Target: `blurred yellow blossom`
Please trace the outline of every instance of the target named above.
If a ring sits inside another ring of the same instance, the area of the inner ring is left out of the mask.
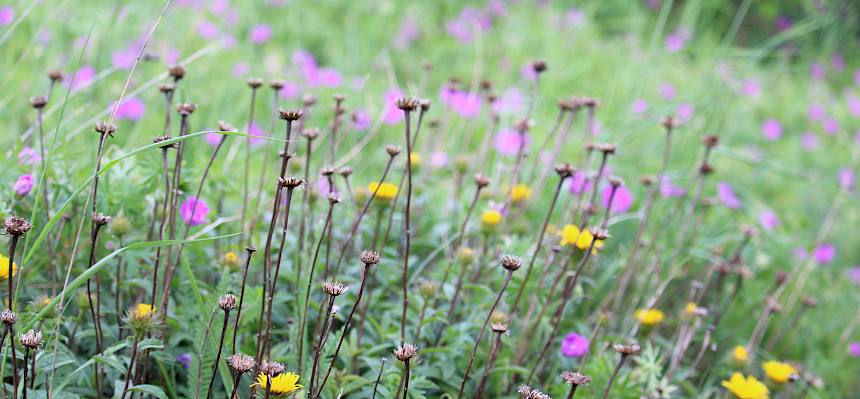
[[[638,321],[642,324],[646,326],[654,326],[660,323],[664,320],[665,316],[663,312],[657,309],[641,309],[636,311],[635,315]]]
[[[748,359],[748,352],[744,345],[736,345],[732,352],[732,360],[739,364],[745,364]]]
[[[0,254],[0,280],[4,280],[8,279],[9,275],[9,264],[10,260],[7,256]],[[12,261],[12,274],[13,276],[17,274],[17,264]]]
[[[501,222],[502,216],[500,212],[492,209],[489,209],[484,211],[481,218],[482,222],[485,226],[495,226]]]
[[[389,183],[385,183],[371,182],[368,187],[371,193],[376,192],[376,197],[385,200],[392,200],[397,196],[398,192],[398,188],[396,185]]]
[[[788,382],[793,375],[799,374],[795,367],[787,363],[776,361],[766,361],[761,365],[768,378],[775,382],[780,383]]]
[[[766,386],[753,376],[745,377],[740,373],[732,373],[732,375],[729,380],[722,381],[722,386],[729,390],[736,398],[743,399],[769,399],[769,392]]]
[[[516,184],[512,189],[510,193],[512,202],[517,203],[527,199],[531,196],[532,192],[531,188],[526,185],[522,184]]]

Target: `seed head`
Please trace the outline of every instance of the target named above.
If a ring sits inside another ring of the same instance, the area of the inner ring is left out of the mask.
[[[336,170],[335,167],[331,166],[323,166],[320,171],[321,175],[326,176],[330,176],[334,174]]]
[[[555,172],[562,178],[566,178],[572,176],[575,172],[575,170],[571,164],[567,163],[562,163],[554,166]]]
[[[526,385],[522,385],[518,388],[517,392],[521,399],[551,399],[551,397],[536,389],[530,387]]]
[[[270,377],[272,377],[282,373],[285,369],[284,365],[278,362],[274,361],[263,361],[259,368],[260,372]]]
[[[323,284],[323,289],[327,294],[335,297],[340,295],[347,291],[348,287],[342,283],[334,281],[325,281]]]
[[[705,175],[706,175],[710,174],[714,172],[714,170],[713,166],[706,162],[705,162],[700,165],[699,170],[700,174]]]
[[[653,176],[648,175],[644,176],[640,176],[639,181],[642,185],[647,187],[652,185],[656,182],[656,178]]]
[[[617,147],[616,145],[607,143],[599,143],[595,145],[595,149],[606,154],[615,154]]]
[[[487,186],[491,183],[488,177],[480,173],[474,175],[473,179],[478,188],[482,188]]]
[[[678,119],[670,115],[671,116],[667,116],[663,117],[660,121],[660,124],[668,131],[670,131],[678,126],[679,126],[680,123]]]
[[[239,353],[232,355],[229,361],[230,365],[237,373],[241,374],[249,371],[253,369],[256,363],[255,358],[251,356]]]
[[[42,342],[42,335],[41,331],[35,331],[31,329],[23,334],[19,336],[19,340],[24,347],[37,351]]]
[[[56,83],[61,82],[64,80],[64,75],[62,71],[58,70],[52,70],[48,72],[48,76],[50,80]]]
[[[303,114],[303,110],[287,110],[279,109],[278,111],[280,119],[290,121],[295,121],[301,118]]]
[[[703,144],[707,147],[712,148],[718,145],[719,141],[718,137],[714,135],[708,135],[703,138]]]
[[[529,119],[520,119],[514,126],[514,128],[518,133],[523,134],[527,133],[532,126],[533,126],[533,122]]]
[[[100,214],[93,214],[92,218],[95,224],[99,226],[103,226],[109,224],[112,220],[113,219],[109,216],[102,214],[98,213]]]
[[[353,173],[353,169],[351,167],[347,166],[344,166],[340,168],[339,167],[338,172],[339,174],[344,177],[348,177],[349,176]]]
[[[15,313],[9,309],[4,309],[0,314],[0,320],[6,325],[12,325],[16,323],[17,321],[17,317]]]
[[[32,107],[38,109],[44,108],[47,103],[47,98],[44,96],[34,96],[29,99],[29,101]]]
[[[545,61],[541,60],[536,60],[531,63],[532,70],[536,73],[539,74],[545,72],[547,69],[547,64]]]
[[[173,93],[175,90],[175,85],[171,83],[166,83],[164,84],[160,84],[159,83],[158,88],[161,93],[167,95],[165,94]]]
[[[308,140],[312,140],[316,139],[319,135],[320,134],[319,129],[315,128],[306,128],[302,130],[302,136],[308,139]]]
[[[404,362],[410,360],[418,354],[418,346],[411,344],[403,344],[394,350],[394,354],[397,359]]]
[[[176,109],[179,114],[183,116],[188,116],[192,114],[196,109],[196,105],[189,103],[179,103],[181,104],[177,104]]]
[[[173,77],[175,81],[179,81],[180,80],[185,76],[186,72],[185,68],[182,66],[177,64],[177,65],[170,66],[168,69],[168,74],[172,77]]]
[[[639,353],[641,349],[640,345],[634,343],[629,344],[615,344],[613,347],[615,351],[623,355],[629,356],[630,355],[635,355]]]
[[[491,326],[492,331],[493,331],[500,334],[507,333],[509,329],[508,325],[504,323],[493,323]]]
[[[279,183],[282,187],[289,188],[293,189],[303,184],[303,180],[299,178],[295,177],[289,177],[285,178],[279,178]]]
[[[337,193],[333,192],[332,192],[328,194],[327,198],[329,203],[333,205],[338,203],[341,202],[341,198]]]
[[[491,81],[484,79],[483,81],[482,79],[479,85],[480,89],[484,91],[488,91],[492,89],[493,88],[493,84]]]
[[[401,152],[401,148],[399,146],[393,145],[387,145],[385,148],[386,152],[392,157],[396,156]]]
[[[237,129],[233,126],[227,122],[223,121],[219,121],[218,124],[219,130],[223,132],[233,131],[237,131]]]
[[[228,293],[223,295],[219,298],[218,305],[221,309],[227,312],[235,308],[237,301],[236,296]]]
[[[623,185],[623,183],[622,179],[616,176],[610,176],[608,179],[609,182],[612,187],[618,187],[622,185]]]
[[[419,104],[421,111],[425,112],[429,110],[431,107],[431,100],[427,99],[421,99],[420,101],[419,99]]]
[[[597,227],[593,227],[589,229],[595,240],[599,241],[608,239],[610,236],[608,230],[599,228]]]
[[[418,100],[414,97],[406,96],[408,97],[404,97],[398,98],[395,102],[396,107],[402,110],[408,112],[413,111],[419,106]]]
[[[309,93],[304,95],[303,94],[302,101],[303,105],[307,108],[311,107],[316,104],[317,100],[317,98],[313,95]]]
[[[360,257],[361,262],[367,265],[374,265],[379,263],[381,259],[379,253],[371,250],[365,250],[361,252]]]
[[[4,228],[8,234],[15,236],[21,236],[33,228],[32,224],[26,219],[16,216],[10,216],[5,219],[4,224]]]
[[[283,88],[285,84],[284,81],[280,80],[271,80],[269,83],[269,87],[275,91],[279,91]]]
[[[573,372],[565,371],[561,373],[561,377],[565,383],[578,386],[581,385],[586,385],[590,383],[591,377],[585,375],[578,372]]]
[[[502,267],[510,271],[514,271],[520,268],[523,262],[521,258],[513,255],[505,255],[500,258],[500,263]]]
[[[580,104],[578,100],[574,98],[570,99],[562,99],[558,101],[558,105],[561,111],[575,111],[580,108]]]
[[[589,97],[584,97],[579,100],[581,105],[582,105],[589,108],[595,108],[599,107],[600,103],[600,101],[596,99]]]
[[[260,87],[263,83],[262,79],[256,78],[248,78],[246,82],[249,87],[253,90],[255,90]]]
[[[817,306],[817,298],[812,296],[811,296],[804,298],[803,302],[804,306],[809,307],[813,307]]]
[[[153,138],[153,143],[159,143],[168,140],[172,139],[171,138],[170,136],[157,136]],[[173,142],[175,143],[167,144],[159,147],[162,148],[166,148],[164,147],[171,148],[176,148],[178,147],[177,143]]]
[[[103,135],[105,134],[112,135],[116,131],[117,127],[115,124],[109,124],[104,121],[99,121],[95,124],[94,129],[95,131]]]

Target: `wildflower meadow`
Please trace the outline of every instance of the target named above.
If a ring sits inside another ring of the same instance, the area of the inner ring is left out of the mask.
[[[2,0],[0,4],[0,214],[3,224],[0,240],[0,396],[6,398],[297,398],[301,399],[622,398],[860,398],[860,260],[854,228],[860,223],[855,177],[860,161],[860,4],[845,0],[471,0],[405,1],[293,0]]]

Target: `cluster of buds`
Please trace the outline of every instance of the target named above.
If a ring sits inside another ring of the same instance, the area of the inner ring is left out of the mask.
[[[239,353],[232,355],[229,361],[230,366],[239,374],[242,374],[252,370],[256,363],[256,359],[252,356]]]
[[[19,336],[19,340],[22,345],[27,348],[31,350],[38,350],[42,342],[42,335],[41,331],[35,331],[31,329],[23,334]]]
[[[232,294],[224,294],[219,298],[218,305],[223,311],[228,312],[235,308],[237,301],[236,296]]]
[[[28,232],[33,227],[31,223],[26,219],[16,216],[9,216],[4,221],[4,228],[8,234],[15,236],[20,236]]]
[[[261,363],[259,368],[260,372],[267,376],[272,377],[276,376],[284,372],[285,368],[283,364],[275,361],[265,361]]]

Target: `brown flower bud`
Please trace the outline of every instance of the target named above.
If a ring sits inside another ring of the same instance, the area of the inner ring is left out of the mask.
[[[323,289],[327,294],[335,297],[340,295],[347,291],[347,287],[342,283],[334,281],[325,281],[323,284]]]
[[[246,82],[249,87],[253,89],[256,89],[260,87],[263,83],[262,79],[256,78],[248,78]]]
[[[101,226],[107,225],[108,224],[112,221],[112,217],[102,214],[93,214],[92,219],[96,225]]]
[[[714,135],[708,135],[703,138],[703,144],[707,147],[712,148],[718,145],[719,141],[718,137]]]
[[[473,178],[476,185],[480,188],[487,187],[490,183],[490,181],[488,177],[480,173],[476,174],[475,174]]]
[[[228,312],[236,307],[237,300],[236,296],[232,294],[224,294],[219,298],[218,305],[223,311]]]
[[[404,362],[410,360],[418,354],[418,346],[411,344],[401,344],[396,350],[395,348],[394,354],[397,359]]]
[[[561,377],[565,383],[578,386],[581,385],[586,385],[590,383],[591,377],[582,374],[578,372],[573,372],[565,371],[561,373]]]
[[[411,97],[407,96],[408,97],[404,97],[398,98],[395,102],[396,107],[402,110],[407,111],[414,111],[419,105],[418,101],[415,97]]]
[[[185,75],[186,71],[184,67],[180,65],[173,65],[168,68],[168,74],[172,77],[177,81],[182,79]]]
[[[62,71],[58,70],[52,70],[48,72],[48,76],[50,80],[56,83],[61,82],[64,80],[64,75]]]
[[[32,350],[38,350],[38,349],[42,342],[42,335],[41,331],[35,331],[31,329],[25,333],[19,336],[19,341],[23,346]]]
[[[279,109],[278,111],[280,119],[290,121],[295,121],[301,118],[303,114],[303,110],[287,110]]]
[[[502,267],[510,271],[514,271],[520,268],[523,262],[521,258],[513,255],[505,255],[500,258],[500,263]]]
[[[179,114],[183,116],[188,116],[192,114],[196,109],[196,105],[189,103],[179,103],[181,104],[177,104],[176,109]]]
[[[671,116],[667,116],[663,117],[660,121],[660,124],[668,131],[670,131],[678,126],[679,126],[680,123],[678,119],[670,115]]]
[[[640,345],[634,343],[629,344],[615,344],[613,347],[614,350],[619,353],[627,356],[631,355],[635,355],[639,353],[641,349]]]
[[[399,146],[393,145],[387,145],[385,148],[386,152],[392,157],[396,156],[397,155],[401,152],[401,148]]]
[[[615,154],[617,150],[617,146],[613,144],[605,143],[598,143],[595,147],[598,151],[602,152],[605,154]]]
[[[344,166],[340,168],[339,167],[338,172],[339,174],[344,177],[348,177],[349,176],[353,173],[353,169],[351,167],[347,166]]]
[[[165,84],[160,84],[159,83],[158,88],[161,93],[166,94],[173,93],[175,90],[175,85],[171,83],[167,83]]]
[[[531,67],[534,72],[538,74],[542,73],[546,71],[548,67],[546,62],[542,60],[536,60],[531,63]]]
[[[115,124],[109,124],[104,121],[99,121],[94,125],[94,130],[99,133],[105,135],[103,134],[112,135],[116,131],[117,127]]]
[[[381,259],[379,253],[374,251],[369,250],[361,251],[360,258],[361,262],[367,265],[374,265],[379,263]]]
[[[271,80],[269,83],[269,87],[275,91],[280,91],[285,85],[284,81],[280,80]]]
[[[44,96],[34,96],[29,99],[29,101],[32,107],[38,109],[44,108],[47,103],[47,98]]]
[[[285,368],[281,363],[273,361],[263,361],[260,366],[259,369],[262,374],[272,377],[280,374],[284,372]]]
[[[555,172],[562,178],[566,178],[572,176],[575,172],[575,170],[571,164],[567,163],[562,163],[554,166]]]
[[[5,219],[4,223],[4,227],[7,233],[16,236],[20,236],[24,234],[29,231],[33,227],[31,223],[26,219],[16,216],[10,216]]]

